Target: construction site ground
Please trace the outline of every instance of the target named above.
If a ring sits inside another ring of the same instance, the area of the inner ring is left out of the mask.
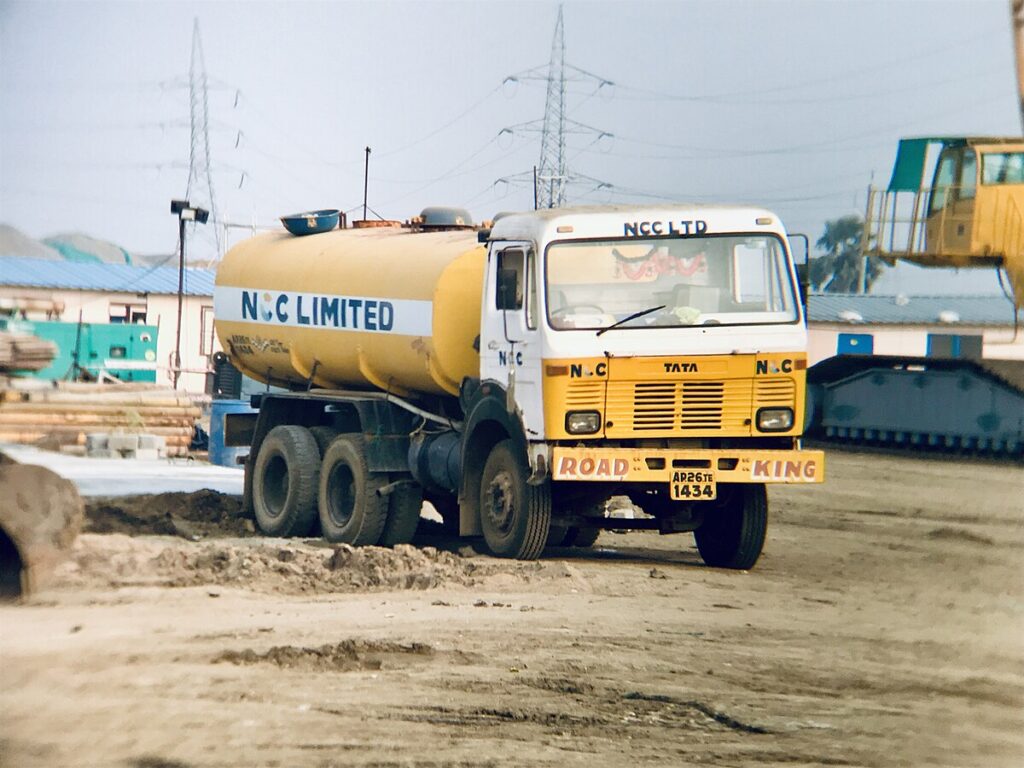
[[[594,550],[555,550],[536,563],[501,561],[475,554],[469,542],[444,539],[430,523],[418,547],[354,550],[311,540],[260,539],[238,515],[238,500],[209,492],[89,501],[86,530],[52,586],[23,604],[0,607],[0,765],[177,768],[200,766],[629,766],[633,765],[1010,767],[1024,765],[1024,470],[1018,464],[829,451],[825,486],[771,488],[772,517],[764,556],[751,573],[704,568],[689,536],[604,532]]]

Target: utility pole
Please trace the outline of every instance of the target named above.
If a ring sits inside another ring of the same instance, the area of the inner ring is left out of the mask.
[[[181,370],[181,332],[183,308],[184,284],[185,223],[185,218],[179,215],[179,256],[178,275],[176,332],[175,349],[173,364],[173,388],[177,391]]]
[[[1019,108],[1022,130],[1024,132],[1024,0],[1011,0],[1011,15],[1014,31],[1014,39]]]
[[[177,313],[175,351],[172,360],[173,388],[177,390],[182,367],[181,362],[181,337],[184,291],[185,245],[185,221],[194,221],[205,225],[209,216],[209,211],[199,207],[192,207],[188,200],[171,200],[171,213],[177,215],[179,219],[179,256],[177,302]]]

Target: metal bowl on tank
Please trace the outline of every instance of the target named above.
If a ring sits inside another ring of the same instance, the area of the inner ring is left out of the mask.
[[[330,231],[338,226],[340,213],[338,209],[325,209],[321,210],[294,214],[281,217],[281,222],[290,233],[297,236],[302,236]]]

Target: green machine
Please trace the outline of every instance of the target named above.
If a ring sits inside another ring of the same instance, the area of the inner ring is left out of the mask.
[[[47,368],[27,374],[35,378],[52,379],[77,379],[82,373],[91,378],[98,377],[101,371],[123,381],[156,382],[158,326],[136,324],[120,324],[82,323],[55,321],[32,321],[0,318],[0,330],[28,333],[57,344],[58,354]]]

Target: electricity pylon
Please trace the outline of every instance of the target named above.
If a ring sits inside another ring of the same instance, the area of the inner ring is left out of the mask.
[[[209,135],[208,82],[200,34],[199,21],[195,19],[193,28],[192,47],[189,75],[191,142],[190,148],[189,173],[186,197],[192,205],[207,208],[215,226],[204,228],[204,232],[212,232],[217,259],[221,256],[221,233],[219,221],[219,212],[215,197],[211,169]]]
[[[584,80],[597,83],[597,89],[614,85],[611,81],[566,63],[562,6],[559,7],[549,62],[546,68],[540,67],[506,78],[506,82],[537,80],[546,81],[546,99],[544,116],[541,121],[533,121],[504,129],[503,133],[513,133],[517,130],[525,132],[541,132],[540,160],[534,175],[529,172],[506,177],[498,181],[511,183],[532,178],[537,209],[562,207],[566,204],[568,185],[575,182],[593,183],[595,189],[611,186],[599,180],[573,172],[566,164],[566,136],[573,133],[594,135],[594,142],[612,134],[571,119],[567,116],[566,100],[567,82]]]
[[[537,190],[538,208],[562,207],[565,202],[565,188],[568,179],[565,158],[565,50],[562,6],[559,6],[558,14],[549,62],[545,109],[541,140],[541,151],[537,174]]]

